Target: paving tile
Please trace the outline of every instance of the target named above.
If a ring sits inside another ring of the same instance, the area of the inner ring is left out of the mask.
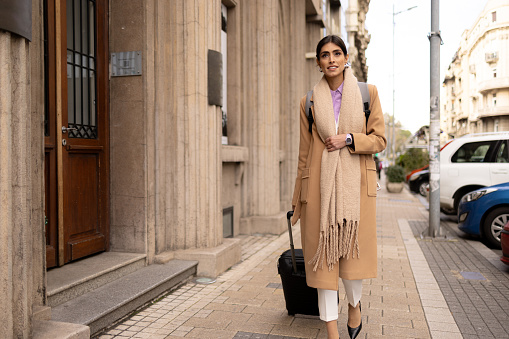
[[[236,331],[227,330],[223,330],[204,328],[195,328],[184,337],[189,338],[196,338],[205,339],[203,338],[212,339],[229,339],[234,337],[236,333]]]
[[[274,335],[278,335],[294,337],[299,338],[313,338],[317,336],[320,330],[313,328],[293,326],[281,325],[277,324],[279,325],[275,325],[270,334]]]

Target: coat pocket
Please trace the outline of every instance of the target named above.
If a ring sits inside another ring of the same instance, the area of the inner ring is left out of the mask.
[[[302,175],[301,192],[300,199],[301,203],[307,203],[308,194],[308,190],[310,173],[310,168],[306,168],[302,170]]]
[[[376,197],[377,195],[377,180],[376,167],[375,163],[373,159],[366,159],[365,166],[366,164],[367,190],[368,196],[372,197]]]

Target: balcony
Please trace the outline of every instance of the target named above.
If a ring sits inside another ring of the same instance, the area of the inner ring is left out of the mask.
[[[509,106],[496,106],[494,107],[486,107],[478,111],[478,116],[479,118],[483,118],[501,116],[509,115]]]
[[[497,61],[498,61],[498,52],[492,52],[490,53],[486,53],[485,56],[485,61],[488,63],[493,63]]]
[[[478,86],[479,92],[482,92],[481,93],[495,89],[498,89],[509,88],[509,77],[501,77],[499,78],[494,78],[480,82]]]

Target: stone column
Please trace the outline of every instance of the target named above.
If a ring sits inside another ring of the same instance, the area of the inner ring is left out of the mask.
[[[30,86],[30,63],[29,44],[27,40],[10,33],[0,30],[0,208],[0,299],[2,303],[0,310],[0,338],[30,338],[33,297],[32,292],[33,283],[32,250],[32,221],[35,225],[39,221],[42,228],[42,220],[32,220],[31,215],[32,192],[31,167],[31,141]]]
[[[249,147],[249,158],[245,175],[245,186],[243,191],[244,217],[241,221],[241,233],[281,233],[285,228],[285,218],[280,206],[280,173],[279,166],[280,154],[279,127],[280,99],[280,51],[278,28],[279,4],[278,0],[257,0],[241,2],[243,23],[242,32],[242,75],[244,127],[242,133],[244,140],[243,144]],[[285,56],[283,62],[291,62],[297,57],[282,51]]]
[[[155,155],[160,157],[159,168],[159,177],[165,192],[160,197],[164,225],[164,243],[158,244],[161,249],[173,250],[214,247],[222,243],[222,223],[220,197],[221,183],[221,116],[220,107],[208,105],[207,70],[207,55],[209,49],[220,51],[220,0],[209,1],[205,0],[194,1],[178,0],[168,4],[164,1],[155,2],[162,8],[154,13],[158,25],[154,59],[156,90],[155,102],[157,114],[157,141],[161,143]]]
[[[280,148],[285,154],[281,164],[281,211],[291,210],[291,203],[297,170],[298,155],[300,134],[300,99],[308,92],[306,72],[300,71],[306,68],[306,39],[301,38],[306,36],[306,27],[305,2],[298,0],[293,0],[284,3],[281,15],[284,25],[281,25],[279,35],[281,50],[279,58],[281,67],[280,72],[281,101],[279,135],[280,133]],[[288,63],[288,55],[296,56]]]

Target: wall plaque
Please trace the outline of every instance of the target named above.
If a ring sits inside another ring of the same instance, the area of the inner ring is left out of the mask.
[[[141,51],[131,51],[127,52],[123,52],[111,53],[112,76],[129,76],[140,75],[142,74]]]

